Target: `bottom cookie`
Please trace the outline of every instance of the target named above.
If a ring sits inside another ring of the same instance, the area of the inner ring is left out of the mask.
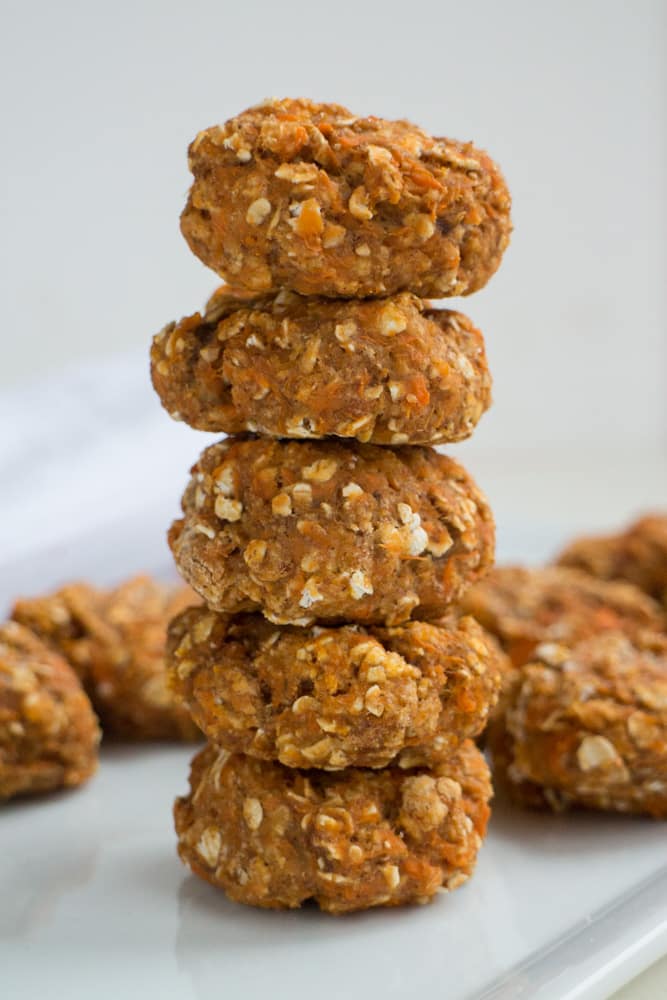
[[[433,768],[406,771],[393,767],[377,770],[351,768],[337,773],[299,770],[206,746],[192,761],[190,795],[177,799],[174,811],[180,858],[198,875],[221,888],[236,902],[268,908],[294,908],[311,899],[328,912],[341,913],[373,907],[427,902],[440,889],[455,889],[471,876],[487,822],[492,791],[488,769],[481,752],[468,740],[446,761]]]

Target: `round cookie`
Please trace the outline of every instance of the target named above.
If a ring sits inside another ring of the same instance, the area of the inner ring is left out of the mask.
[[[406,289],[426,298],[468,294],[482,287],[498,267],[511,233],[509,192],[498,168],[488,155],[469,144],[431,136],[409,122],[357,117],[338,105],[286,99],[265,101],[221,125],[200,132],[189,148],[189,163],[194,180],[181,220],[182,232],[195,255],[232,284],[262,293],[286,288],[307,295],[352,298],[389,295]]]
[[[394,628],[341,626],[337,628],[275,626],[258,614],[227,617],[197,606],[182,613],[170,624],[167,647],[173,686],[210,742],[220,747],[293,767],[338,770],[349,766],[380,768],[394,762],[401,767],[428,766],[452,753],[463,739],[480,734],[497,696],[500,680],[499,656],[473,618],[465,618],[448,629],[415,621]]]
[[[198,599],[188,587],[165,585],[145,576],[138,576],[109,591],[99,590],[86,584],[71,584],[46,597],[18,600],[13,608],[12,617],[32,629],[44,642],[67,658],[78,674],[100,718],[105,735],[134,740],[196,740],[201,735],[187,712],[170,690],[165,662],[165,645],[167,625],[172,617]]]
[[[65,660],[48,648],[27,629],[15,622],[0,624],[0,800],[80,785],[96,772],[98,760],[99,728],[90,703],[74,672]]]
[[[505,713],[495,718],[487,733],[487,744],[493,755],[494,774],[503,780],[513,798],[525,805],[560,810],[575,804],[597,809],[667,817],[667,635],[645,633],[632,639],[620,632],[606,632],[571,646],[545,642],[536,648],[534,661],[517,669],[505,696]]]
[[[633,635],[645,629],[661,631],[662,617],[659,607],[648,597],[633,586],[624,583],[599,581],[577,570],[559,567],[528,568],[516,566],[496,566],[482,582],[466,592],[460,602],[461,611],[472,615],[499,640],[513,662],[519,666],[530,659],[541,642],[561,642],[570,645],[604,631],[620,630]]]
[[[640,518],[624,531],[617,534],[579,539],[570,544],[557,559],[558,564],[582,570],[600,579],[609,580],[624,580],[633,584],[663,604],[667,612],[667,514],[650,514]]]
[[[276,437],[313,438],[336,436],[383,444],[423,444],[458,441],[469,436],[491,401],[491,383],[482,336],[462,313],[427,308],[417,297],[406,292],[385,300],[335,301],[283,292],[277,296],[247,301],[223,285],[211,299],[202,318],[199,313],[167,326],[155,337],[150,354],[153,385],[167,411],[198,429],[236,434],[249,430]]]
[[[356,443],[279,441],[253,438],[225,440],[203,451],[182,500],[184,517],[173,524],[168,537],[179,571],[212,609],[231,613],[260,610],[275,623],[305,625],[315,620],[397,624],[414,615],[425,620],[439,617],[464,589],[484,573],[493,560],[494,526],[488,503],[459,464],[431,449],[421,447],[389,449]]]
[[[221,888],[235,901],[267,908],[293,908],[312,898],[324,910],[334,913],[428,901],[440,888],[453,889],[467,880],[473,869],[488,819],[491,790],[488,768],[479,750],[467,740],[452,757],[430,770],[405,771],[392,767],[379,770],[350,769],[332,774],[321,770],[303,771],[207,747],[193,759],[189,795],[176,801],[174,812],[180,858],[199,876]]]

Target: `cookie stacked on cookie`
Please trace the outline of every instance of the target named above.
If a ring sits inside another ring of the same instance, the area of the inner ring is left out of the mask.
[[[234,435],[205,450],[194,469],[169,539],[178,569],[206,603],[175,618],[168,637],[173,683],[210,743],[192,762],[191,793],[175,806],[180,855],[195,871],[243,903],[292,908],[311,898],[331,912],[425,900],[469,877],[486,825],[491,787],[485,762],[473,743],[498,695],[499,652],[472,618],[444,617],[467,587],[481,577],[493,561],[494,523],[487,502],[463,468],[431,446],[467,438],[490,403],[490,379],[481,335],[464,315],[431,306],[423,297],[471,293],[484,284],[499,265],[510,231],[509,194],[495,164],[474,146],[431,137],[409,123],[355,117],[343,107],[288,100],[267,102],[199,135],[189,149],[194,181],[181,225],[192,250],[229,283],[214,294],[205,311],[167,326],[152,343],[152,377],[161,401],[173,416],[199,428]]]

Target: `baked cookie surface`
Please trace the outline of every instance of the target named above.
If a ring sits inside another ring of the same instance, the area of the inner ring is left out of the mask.
[[[563,551],[558,559],[558,564],[582,570],[597,578],[605,580],[623,580],[633,584],[661,603],[667,613],[667,514],[649,514],[638,519],[624,531],[611,535],[582,538],[574,541]]]
[[[189,148],[189,163],[194,179],[181,220],[181,229],[193,253],[230,283],[260,293],[286,288],[307,295],[353,298],[390,295],[406,289],[427,298],[468,294],[482,287],[498,267],[511,232],[509,192],[498,168],[486,154],[469,143],[432,137],[409,122],[356,117],[339,105],[287,99],[267,101],[220,125],[201,131]]]
[[[431,770],[351,769],[334,773],[317,770],[303,771],[217,749],[209,745],[194,758],[190,777],[191,793],[177,800],[174,809],[179,855],[194,873],[223,889],[234,901],[267,908],[293,908],[312,898],[324,910],[334,913],[428,901],[440,888],[453,889],[465,882],[472,872],[488,819],[491,788],[487,764],[473,743],[465,742],[452,757]]]
[[[0,624],[0,800],[19,795],[29,795],[82,784],[97,770],[100,729],[89,700],[74,672],[66,661],[46,646],[28,629],[15,622]]]
[[[496,566],[482,582],[465,593],[460,603],[461,609],[474,617],[497,638],[514,663],[518,665],[528,661],[541,642],[562,642],[570,645],[604,631],[621,630],[633,635],[644,629],[661,631],[663,620],[659,606],[634,586],[620,582],[603,582],[575,569],[560,567],[531,568],[516,566]]]
[[[35,632],[48,645],[63,655],[76,670],[99,716],[104,734],[134,740],[174,739],[193,740],[199,738],[198,730],[183,707],[170,690],[165,662],[166,627],[172,617],[198,599],[188,587],[163,584],[147,576],[137,576],[110,590],[98,589],[84,583],[69,584],[48,597],[20,599],[15,603],[12,616]]]
[[[513,798],[525,805],[559,810],[576,805],[607,810],[667,817],[667,635],[646,633],[633,639],[620,632],[606,632],[572,646],[544,642],[536,648],[533,661],[516,669],[505,695],[504,714],[495,717],[487,733],[487,744],[493,755],[494,773],[504,782]]]
[[[229,617],[198,607],[186,610],[173,621],[169,629],[168,650],[173,685],[209,741],[222,748],[294,767],[336,770],[351,766],[379,768],[394,762],[401,767],[428,766],[452,753],[463,740],[480,734],[498,694],[501,673],[497,652],[473,618],[465,618],[449,629],[414,621],[394,628],[341,626],[336,628],[275,626],[258,614]]]
[[[440,617],[469,584],[480,578],[493,561],[494,523],[488,504],[470,477],[456,462],[426,447],[389,449],[356,443],[280,441],[250,438],[221,441],[202,452],[183,497],[183,518],[173,524],[168,538],[180,573],[212,609],[232,613],[258,610],[275,623],[305,625],[314,621],[395,624],[414,616],[426,620]]]
[[[290,293],[247,299],[223,286],[210,300],[202,317],[199,313],[165,327],[154,339],[150,360],[153,384],[167,412],[198,429],[236,434],[250,430],[274,437],[317,438],[336,436],[381,444],[429,444],[458,441],[468,437],[491,402],[491,381],[482,336],[465,316],[453,311],[433,309],[408,292],[385,299],[355,301],[308,298]]]

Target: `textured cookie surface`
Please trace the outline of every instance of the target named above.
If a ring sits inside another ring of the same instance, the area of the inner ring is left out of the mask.
[[[600,579],[609,580],[623,580],[632,583],[667,607],[667,514],[650,514],[639,519],[624,531],[612,535],[584,538],[575,541],[564,550],[558,561],[561,565],[580,569]]]
[[[441,888],[452,889],[466,881],[473,869],[489,815],[490,781],[485,759],[473,744],[466,741],[451,758],[432,769],[405,771],[392,767],[379,770],[351,769],[339,772],[303,771],[207,747],[194,758],[190,780],[191,793],[175,802],[175,819],[181,859],[198,875],[224,890],[235,901],[262,907],[294,908],[310,898],[332,913],[427,901]]]
[[[354,443],[251,440],[225,440],[203,451],[183,498],[184,517],[171,526],[170,543],[180,572],[211,608],[230,613],[259,610],[276,623],[305,625],[315,620],[397,624],[413,616],[425,620],[440,617],[466,586],[480,577],[493,562],[494,528],[490,508],[472,480],[457,463],[431,449],[418,447],[391,449]]]
[[[29,630],[14,621],[0,626],[0,800],[19,795],[26,795],[80,785],[96,771],[98,758],[99,728],[89,700],[69,664],[45,645]]]
[[[478,624],[468,617],[448,629],[414,621],[394,628],[341,626],[336,628],[275,626],[259,615],[223,616],[199,607],[184,611],[169,627],[168,652],[174,686],[210,741],[223,748],[295,767],[335,770],[350,766],[382,767],[394,761],[401,767],[428,765],[450,754],[465,738],[479,735],[497,696],[500,680],[498,653]]]
[[[152,381],[167,411],[198,429],[236,434],[249,430],[276,437],[313,438],[336,436],[383,444],[455,442],[469,436],[491,400],[491,382],[482,337],[466,317],[453,311],[430,309],[413,295],[405,293],[386,299],[355,301],[308,298],[284,292],[274,297],[244,299],[223,286],[211,299],[202,318],[199,313],[167,326],[154,340],[151,355]]]
[[[188,587],[165,585],[145,576],[138,576],[109,591],[97,589],[85,584],[71,584],[46,597],[21,599],[14,606],[13,617],[32,629],[50,646],[62,654],[72,665],[81,679],[100,718],[105,734],[131,739],[197,739],[199,732],[169,687],[164,657],[167,625],[173,616],[198,599]]]
[[[514,663],[522,664],[531,658],[536,647],[542,642],[560,642],[571,644],[604,631],[620,630],[632,635],[644,629],[662,630],[662,616],[659,606],[635,587],[624,583],[599,581],[577,570],[561,567],[528,568],[497,565],[481,583],[467,592],[460,601],[462,610],[474,616],[483,626],[496,635]]]
[[[598,809],[667,816],[667,635],[646,633],[633,639],[620,632],[606,632],[573,646],[551,643],[538,645],[533,662],[516,669],[505,698],[504,714],[495,718],[488,732],[487,744],[493,753],[494,772],[503,779],[513,797],[525,805],[562,809],[576,804]]]
[[[338,105],[288,99],[271,101],[249,109],[223,125],[203,130],[190,146],[189,161],[194,180],[181,221],[182,232],[195,254],[232,284],[257,292],[276,291],[283,287],[307,295],[362,298],[409,290],[426,298],[466,294],[482,287],[497,269],[510,235],[510,197],[501,173],[489,157],[471,144],[430,136],[409,122],[357,117]]]

